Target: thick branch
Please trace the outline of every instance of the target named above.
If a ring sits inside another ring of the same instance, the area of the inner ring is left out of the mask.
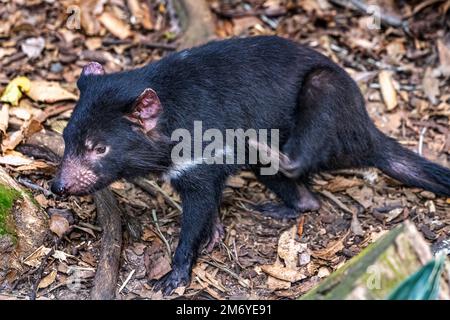
[[[101,252],[94,281],[94,285],[91,291],[91,299],[96,300],[109,300],[114,299],[115,295],[118,276],[122,241],[121,218],[121,213],[115,198],[110,190],[105,189],[94,194],[95,203],[97,208],[97,217],[98,223],[103,227],[103,232],[101,242]]]

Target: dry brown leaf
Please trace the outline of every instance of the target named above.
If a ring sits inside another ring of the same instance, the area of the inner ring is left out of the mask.
[[[350,231],[348,231],[342,238],[335,241],[330,244],[330,245],[323,249],[317,250],[312,252],[312,256],[324,260],[332,260],[338,252],[344,249],[344,242],[345,238],[349,235]]]
[[[261,268],[262,271],[271,276],[280,280],[291,282],[291,283],[299,281],[306,278],[305,274],[299,270],[288,268],[284,266],[280,263],[277,263],[273,265],[262,265]]]
[[[44,194],[39,194],[35,196],[34,195],[34,199],[38,202],[41,207],[45,208],[47,207],[49,202],[47,198],[46,198]]]
[[[0,105],[0,133],[2,136],[6,134],[6,131],[8,127],[9,119],[9,105],[5,103]]]
[[[253,16],[250,16],[246,17],[242,17],[233,19],[233,32],[236,36],[240,35],[249,29],[249,28],[261,23],[261,20],[258,18]]]
[[[80,10],[79,8],[80,18],[80,22],[81,26],[85,32],[85,33],[89,35],[93,35],[98,34],[100,30],[100,26],[95,16],[99,14],[103,11],[103,5],[105,1],[103,0],[79,0],[80,4]]]
[[[132,20],[134,16],[134,20],[135,19],[137,23],[141,24],[144,29],[149,30],[153,30],[154,28],[154,23],[152,18],[150,9],[147,3],[148,2],[136,0],[127,0],[127,4],[129,8],[132,15]]]
[[[43,257],[48,254],[51,250],[51,249],[44,246],[41,246],[32,253],[27,257],[24,259],[23,263],[31,267],[37,267],[41,264],[42,260]],[[75,258],[73,255],[66,254],[65,252],[56,249],[52,255],[52,257],[59,260],[60,261],[66,261],[68,257]]]
[[[435,76],[433,73],[433,69],[430,68],[432,67],[428,67],[425,72],[422,83],[423,89],[425,94],[429,100],[433,105],[438,103],[437,97],[438,97],[440,93],[439,86],[439,81]]]
[[[17,152],[13,152],[0,157],[0,164],[6,165],[17,166],[29,165],[34,162],[33,161],[32,159],[28,158]]]
[[[57,270],[52,270],[51,272],[40,281],[38,285],[38,289],[42,289],[46,288],[52,284],[56,279],[57,274]]]
[[[400,61],[401,58],[405,55],[406,51],[404,43],[404,41],[401,37],[392,41],[386,46],[386,50],[389,56],[395,61]]]
[[[1,59],[8,56],[12,55],[12,54],[16,53],[16,49],[14,48],[0,48],[0,59]]]
[[[21,143],[23,139],[23,134],[22,130],[18,130],[8,134],[8,136],[3,140],[2,145],[2,151],[4,152],[8,152],[6,151],[11,150],[15,149],[15,147]]]
[[[94,51],[102,47],[102,39],[99,37],[90,37],[90,38],[86,40],[85,44],[88,49],[92,51]]]
[[[69,229],[70,227],[68,220],[63,216],[59,214],[55,213],[51,216],[49,227],[49,229],[61,238]]]
[[[67,100],[76,100],[77,96],[74,94],[61,87],[58,83],[54,82],[44,81],[32,81],[31,83],[30,90],[26,93],[29,97],[35,101],[50,103]]]
[[[372,205],[373,207],[373,199],[374,195],[373,193],[373,189],[367,186],[363,186],[361,189],[357,187],[351,188],[346,190],[346,193],[355,200],[366,209],[371,207]]]
[[[109,11],[105,11],[101,16],[100,14],[99,20],[105,27],[109,32],[118,38],[123,40],[131,36],[133,34],[132,33],[128,24],[114,15],[115,14]]]
[[[278,279],[269,275],[267,281],[267,287],[271,290],[286,290],[290,288],[291,286],[291,282]]]
[[[160,240],[159,239],[159,237],[152,229],[148,228],[145,228],[143,231],[141,238],[144,241],[154,241],[156,239]]]
[[[144,256],[145,266],[147,271],[147,275],[149,279],[159,279],[171,270],[170,262],[170,258],[166,254],[164,245],[160,239],[156,238],[152,243],[145,251]]]
[[[26,256],[25,260],[22,262],[26,265],[34,268],[39,266],[43,257],[50,251],[50,248],[46,248],[45,246],[41,246],[33,252],[27,257]]]
[[[443,40],[439,39],[437,42],[437,46],[439,54],[440,68],[441,73],[446,77],[450,77],[450,44],[445,44]]]
[[[198,264],[193,270],[192,272],[204,282],[205,282],[222,292],[226,292],[227,291],[219,279],[217,279],[210,273],[209,273],[205,270],[207,265],[208,264]]]
[[[154,279],[159,279],[166,274],[171,270],[170,261],[165,255],[161,255],[163,256],[160,256],[155,259],[153,259],[151,264],[147,271],[147,275],[149,279],[153,280]]]
[[[390,72],[386,70],[382,70],[379,74],[379,82],[383,100],[386,106],[388,111],[393,110],[397,105],[398,104],[396,91],[394,85],[391,72]]]
[[[279,280],[291,282],[295,282],[304,279],[306,276],[302,270],[298,265],[299,261],[299,254],[305,252],[307,249],[307,245],[299,242],[296,240],[297,230],[297,225],[294,224],[290,229],[282,233],[279,239],[277,253],[278,251],[278,257],[273,265],[264,265],[260,267],[263,272]],[[285,284],[274,281],[268,279],[268,285],[273,287],[278,285],[285,286]]]
[[[307,250],[307,244],[303,244],[296,240],[297,230],[297,226],[293,225],[290,229],[282,233],[279,239],[278,244],[278,255],[284,262],[287,268],[291,268],[293,269],[297,268],[299,254]]]
[[[359,179],[355,178],[350,179],[340,176],[338,176],[335,178],[330,182],[326,185],[326,189],[333,193],[336,192],[342,191],[352,187],[360,186],[364,184],[364,182]]]
[[[404,209],[404,208],[399,207],[401,208],[396,208],[392,210],[389,211],[386,215],[386,222],[390,222],[396,218],[402,213],[403,213]]]
[[[380,128],[384,129],[383,132],[392,133],[396,132],[399,127],[404,116],[402,112],[398,111],[388,114],[384,114],[380,121],[377,121],[377,126],[378,124]]]

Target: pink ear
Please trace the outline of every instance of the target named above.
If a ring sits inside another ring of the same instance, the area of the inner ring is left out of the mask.
[[[156,127],[157,121],[161,111],[162,111],[162,106],[158,97],[155,91],[150,88],[146,88],[137,99],[134,107],[132,113],[126,116],[127,119],[133,122],[141,125],[144,132],[147,133]]]
[[[103,67],[100,63],[94,61],[89,63],[83,67],[82,74],[85,75],[101,75],[105,74],[105,71]]]

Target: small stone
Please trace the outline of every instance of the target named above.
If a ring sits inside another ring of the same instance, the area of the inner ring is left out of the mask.
[[[36,58],[40,56],[45,46],[45,39],[41,37],[38,37],[34,38],[29,38],[25,40],[21,43],[21,48],[22,52],[26,54],[28,58],[32,59]]]
[[[50,67],[50,71],[53,73],[61,73],[63,71],[63,67],[61,63],[57,62],[56,63],[52,63]]]
[[[320,278],[322,278],[326,277],[330,275],[330,271],[325,267],[321,267],[318,272],[317,276]]]
[[[311,258],[310,254],[305,252],[306,253],[301,253],[299,257],[299,265],[302,266],[309,264],[311,260]]]

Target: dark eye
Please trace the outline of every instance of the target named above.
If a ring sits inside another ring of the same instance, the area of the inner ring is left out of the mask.
[[[106,147],[104,146],[96,146],[94,149],[95,153],[101,155],[99,154],[104,154],[106,151]]]

